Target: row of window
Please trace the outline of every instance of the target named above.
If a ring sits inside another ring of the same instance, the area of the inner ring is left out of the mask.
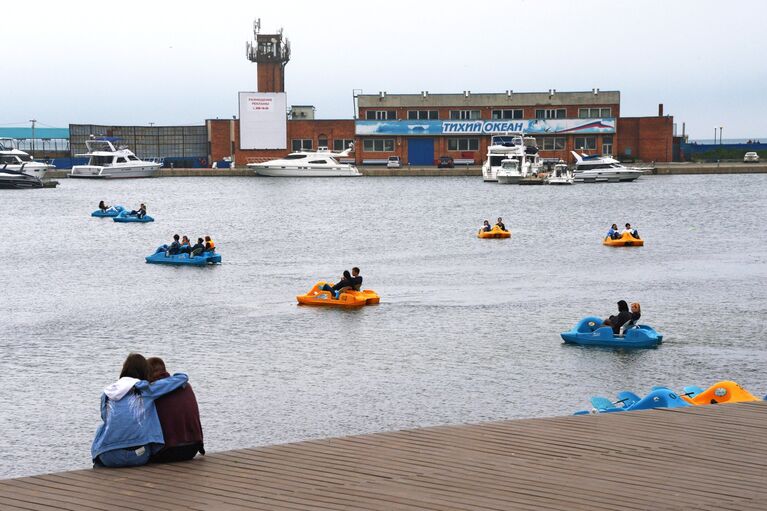
[[[313,149],[313,139],[292,139],[291,144],[292,152],[309,151]],[[333,142],[333,151],[337,152],[341,152],[350,147],[354,143],[354,139],[335,139]],[[328,140],[326,137],[318,137],[318,147],[329,147]]]
[[[524,119],[524,113],[523,109],[497,109],[491,111],[491,118],[495,120],[504,119]],[[547,109],[535,109],[535,119],[561,119],[566,117],[566,108],[549,108]],[[603,108],[579,108],[578,118],[596,118],[611,117],[611,107]],[[407,112],[407,120],[439,120],[439,110],[411,110]],[[481,110],[450,110],[449,115],[450,120],[481,120]],[[366,120],[397,120],[397,110],[366,110]]]

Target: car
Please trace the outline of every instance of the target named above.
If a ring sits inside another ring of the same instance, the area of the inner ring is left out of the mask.
[[[388,159],[387,164],[387,168],[399,168],[401,167],[401,163],[400,158],[399,156],[389,156]]]
[[[754,152],[746,152],[743,159],[744,163],[755,163],[759,162],[759,157],[758,153]]]
[[[440,168],[454,168],[454,160],[452,157],[448,156],[442,156],[438,158],[438,163],[437,167]]]

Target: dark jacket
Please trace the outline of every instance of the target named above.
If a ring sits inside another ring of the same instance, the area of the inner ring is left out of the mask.
[[[155,405],[162,429],[165,444],[163,450],[180,446],[198,445],[200,453],[204,454],[203,439],[203,434],[197,401],[191,385],[187,385],[163,396],[155,401]],[[160,378],[167,378],[170,374],[164,373]]]
[[[351,278],[350,282],[352,285],[353,289],[358,291],[362,288],[361,287],[363,280],[362,276],[357,275],[359,276],[353,277]]]
[[[175,255],[179,253],[180,249],[180,244],[179,242],[174,240],[171,244],[168,249],[168,254],[171,255]]]
[[[620,329],[624,324],[632,319],[632,314],[628,311],[621,311],[616,315],[610,316],[610,325],[612,328],[615,335],[620,334]]]

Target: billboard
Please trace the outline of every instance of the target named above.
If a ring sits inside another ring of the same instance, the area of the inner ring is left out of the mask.
[[[510,132],[522,132],[533,135],[578,133],[576,134],[615,133],[615,118],[602,118],[600,119],[545,119],[515,120],[452,120],[448,121],[436,120],[425,120],[393,121],[360,120],[355,123],[355,135],[397,135],[412,136],[423,135],[427,136],[438,135],[465,134],[486,135]]]
[[[240,149],[287,149],[287,102],[285,93],[239,92]]]

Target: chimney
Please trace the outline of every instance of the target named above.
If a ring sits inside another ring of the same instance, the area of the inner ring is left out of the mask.
[[[506,93],[507,97],[511,98],[513,93],[513,90],[506,90]]]
[[[664,112],[663,111],[663,105],[661,102],[658,106],[658,116],[661,117],[662,117]]]
[[[593,88],[592,91],[594,95],[598,95],[599,93],[599,88]]]

